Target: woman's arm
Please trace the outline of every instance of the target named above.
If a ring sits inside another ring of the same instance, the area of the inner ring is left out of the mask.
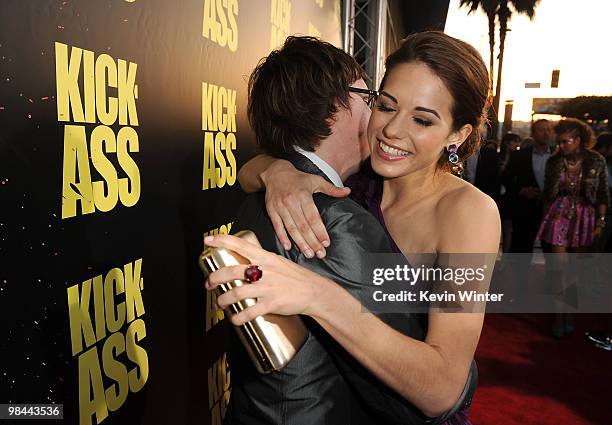
[[[284,258],[252,246],[238,238],[221,235],[204,241],[211,246],[222,246],[236,251],[264,269],[264,278],[255,284],[234,289],[216,299],[221,308],[244,298],[258,298],[256,305],[230,318],[233,324],[239,325],[266,313],[311,315],[337,341],[363,365],[383,382],[412,403],[427,415],[433,417],[445,412],[454,405],[465,384],[471,362],[479,337],[483,320],[483,314],[444,313],[432,314],[427,338],[423,343],[394,330],[371,313],[364,312],[361,303],[337,284]],[[494,202],[487,197],[490,202],[476,204],[481,214],[476,218],[468,212],[457,219],[464,227],[456,226],[455,235],[458,241],[469,239],[465,245],[450,239],[443,247],[461,252],[487,252],[496,253],[499,242],[499,216]],[[207,284],[209,290],[226,281],[244,276],[245,265],[221,269],[210,275]],[[475,207],[473,202],[469,206],[470,212]],[[287,285],[291,285],[292,290],[287,292]]]
[[[594,235],[597,237],[601,234],[606,224],[605,221],[606,213],[610,203],[610,194],[608,186],[608,172],[607,165],[604,158],[600,156],[599,160],[600,166],[600,170],[598,177],[596,192],[596,199],[595,200],[597,208],[596,226]]]
[[[295,169],[289,161],[269,156],[265,154],[259,154],[251,159],[241,167],[238,173],[238,180],[241,187],[246,193],[251,193],[265,190],[266,186],[264,180],[267,171],[271,166],[275,164],[276,168],[282,170],[286,170]]]
[[[319,286],[319,296],[324,300],[318,308],[310,314],[324,329],[363,365],[379,379],[430,417],[436,417],[448,411],[453,407],[465,385],[473,356],[479,337],[483,321],[482,314],[452,313],[430,314],[429,331],[426,341],[420,341],[409,337],[391,328],[374,315],[363,311],[362,305],[339,286],[327,281]]]
[[[380,380],[429,416],[434,417],[448,410],[456,399],[455,393],[448,395],[447,379],[441,372],[446,367],[437,349],[425,342],[417,341],[394,330],[372,314],[364,311],[360,302],[336,283],[285,258],[258,248],[238,238],[226,235],[205,238],[207,246],[222,246],[237,252],[259,266],[263,272],[263,278],[254,284],[237,287],[226,293],[217,297],[217,304],[220,309],[245,298],[257,298],[257,304],[229,318],[234,325],[238,326],[268,313],[287,315],[302,314],[311,316],[360,363],[373,373]],[[222,282],[243,278],[246,266],[224,267],[209,275],[206,285],[207,290],[213,290]]]
[[[435,417],[447,411],[455,404],[465,385],[484,320],[484,313],[450,313],[430,312],[427,336],[424,343],[406,336],[392,329],[372,314],[364,313],[359,302],[333,283],[328,282],[319,286],[321,292],[317,296],[318,301],[310,314],[346,349],[362,364],[381,380],[415,405],[428,416]],[[445,256],[450,264],[439,264],[443,269],[447,266],[478,266],[474,262],[486,259],[490,279],[499,245],[501,229],[499,214],[495,202],[489,197],[475,191],[470,191],[448,199],[440,204],[441,235],[438,244],[438,252],[458,254]],[[479,253],[489,254],[485,256],[464,255]],[[489,284],[488,279],[480,288]],[[376,343],[371,342],[376,335]],[[472,213],[479,210],[478,216]]]
[[[561,154],[551,155],[551,156],[546,163],[545,169],[545,173],[544,186],[542,192],[541,198],[544,204],[545,205],[549,205],[553,202],[556,197],[558,193],[559,184],[559,180],[560,176],[558,172],[559,170],[557,163],[557,155]]]
[[[296,169],[289,161],[261,154],[248,161],[239,171],[238,178],[240,184],[244,191],[248,193],[266,190],[266,208],[280,242],[287,251],[292,247],[287,232],[294,241],[304,255],[309,258],[317,257],[322,258],[326,255],[326,248],[330,243],[330,239],[311,195],[320,192],[333,197],[346,197],[351,191],[347,188],[338,188],[320,176],[302,172]]]

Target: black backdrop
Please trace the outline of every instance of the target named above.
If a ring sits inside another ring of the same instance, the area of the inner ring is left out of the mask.
[[[340,3],[334,0],[35,0],[4,0],[0,8],[0,325],[0,403],[64,403],[65,423],[220,424],[229,395],[230,378],[219,342],[220,327],[206,297],[196,259],[202,249],[202,234],[227,231],[242,196],[234,179],[238,167],[254,153],[253,140],[245,118],[247,77],[258,60],[289,33],[313,34],[339,45]],[[234,95],[236,126],[231,126]],[[228,125],[223,132],[213,124]]]

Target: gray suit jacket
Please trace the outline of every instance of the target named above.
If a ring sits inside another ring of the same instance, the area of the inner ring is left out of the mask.
[[[225,425],[302,425],[421,424],[425,418],[417,409],[377,379],[351,356],[312,319],[303,317],[310,332],[306,342],[289,364],[279,371],[266,375],[258,375],[232,329],[228,334],[228,360],[231,372],[232,392],[225,420]],[[338,283],[356,297],[371,281],[371,276],[363,276],[360,265],[364,257],[371,253],[391,252],[391,246],[381,224],[368,212],[349,198],[332,198],[322,194],[314,194],[315,202],[331,239],[325,259],[306,259],[293,244],[290,251],[285,251],[277,238],[266,212],[264,192],[247,196],[232,227],[232,232],[248,229],[256,234],[262,246]],[[326,177],[308,158],[297,153],[288,158],[299,170]],[[403,320],[394,315],[407,328],[400,330],[422,340],[423,331],[415,320]]]

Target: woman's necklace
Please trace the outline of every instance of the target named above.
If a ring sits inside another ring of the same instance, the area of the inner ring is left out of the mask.
[[[573,170],[577,169],[580,165],[581,164],[581,160],[577,158],[570,158],[572,159],[565,158],[564,160],[566,168],[570,170],[570,171]]]
[[[568,219],[573,219],[576,214],[576,208],[582,175],[582,160],[575,158],[570,159],[564,158],[565,174],[571,201],[570,209],[564,213]]]

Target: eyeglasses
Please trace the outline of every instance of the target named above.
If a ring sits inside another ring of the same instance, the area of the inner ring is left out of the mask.
[[[348,90],[350,92],[367,95],[367,98],[362,96],[362,98],[367,105],[371,108],[372,107],[374,102],[378,96],[378,92],[373,90],[366,89],[354,87],[349,87]]]

